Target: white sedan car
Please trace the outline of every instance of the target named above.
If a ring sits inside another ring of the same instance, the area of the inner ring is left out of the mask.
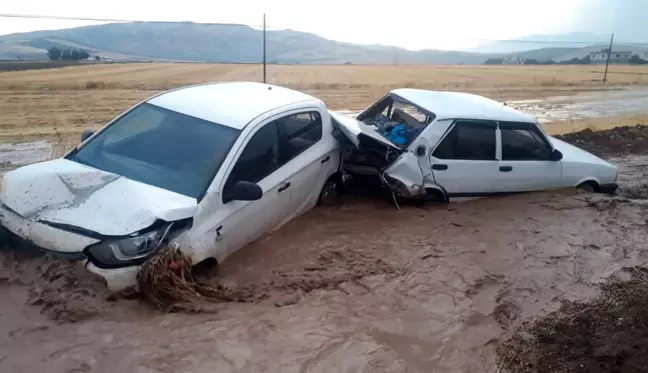
[[[617,188],[617,167],[585,151],[545,134],[534,118],[496,101],[472,94],[411,89],[397,89],[387,94],[354,118],[337,113],[331,113],[335,126],[346,136],[338,136],[343,144],[343,167],[345,172],[354,175],[372,175],[395,194],[401,196],[447,200],[452,197],[482,196],[572,187],[578,187],[597,192],[612,194]]]
[[[267,231],[272,230],[316,205],[319,201],[335,192],[340,162],[339,142],[332,136],[333,128],[327,108],[321,101],[305,94],[284,88],[257,83],[242,82],[198,85],[165,92],[135,105],[88,138],[63,158],[23,167],[5,174],[0,195],[0,223],[20,239],[68,258],[79,260],[89,270],[103,277],[109,288],[117,290],[134,284],[138,266],[163,244],[177,244],[196,264],[211,257],[220,262],[233,252]]]

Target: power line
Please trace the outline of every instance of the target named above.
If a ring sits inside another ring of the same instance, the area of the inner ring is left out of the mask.
[[[0,13],[0,18],[15,18],[38,19],[64,20],[79,21],[105,22],[112,23],[166,23],[170,24],[179,23],[189,23],[205,25],[241,26],[262,27],[262,25],[258,25],[237,23],[220,23],[204,22],[182,21],[156,20],[144,20],[126,19],[106,18],[84,17],[63,16],[43,15],[30,15],[24,14]]]

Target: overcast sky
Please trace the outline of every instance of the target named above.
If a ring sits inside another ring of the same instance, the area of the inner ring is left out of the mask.
[[[238,0],[234,1],[208,0],[188,0],[169,2],[165,6],[161,0],[121,0],[99,1],[75,0],[4,0],[0,13],[37,14],[55,16],[208,22],[227,22],[261,25],[262,13],[266,12],[268,25],[280,29],[286,28],[315,33],[330,39],[355,43],[396,45],[411,49],[431,48],[446,49],[461,49],[483,44],[486,39],[510,39],[540,33],[553,33],[577,31],[604,33],[617,32],[636,41],[648,41],[648,0],[405,0],[391,1],[369,0]],[[0,18],[0,34],[47,29],[65,28],[93,24],[89,22]]]

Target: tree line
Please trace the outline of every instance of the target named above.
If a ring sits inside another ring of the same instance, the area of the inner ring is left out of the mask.
[[[76,49],[70,48],[63,49],[56,47],[52,47],[47,50],[48,57],[52,61],[76,61],[85,60],[89,58],[90,56],[88,52],[82,49]]]
[[[591,60],[590,55],[582,58],[574,58],[567,60],[556,62],[552,60],[546,60],[544,61],[531,58],[524,59],[521,64],[528,65],[560,65],[558,64],[567,65],[591,64]],[[633,55],[628,62],[631,64],[640,64],[638,65],[648,64],[648,61],[643,59],[638,55]],[[483,64],[490,65],[499,65],[504,64],[504,58],[490,58]]]

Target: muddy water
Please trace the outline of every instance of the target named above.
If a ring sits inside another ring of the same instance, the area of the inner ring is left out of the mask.
[[[604,117],[611,117],[646,112],[648,105],[648,89],[642,88],[638,89],[630,89],[584,92],[571,96],[558,96],[540,100],[529,100],[507,101],[509,105],[513,107],[536,117],[540,123],[544,123],[569,120],[577,120]]]
[[[25,165],[48,160],[61,156],[76,145],[68,141],[52,141],[42,140],[40,141],[17,143],[0,143],[0,178],[5,172]]]
[[[44,141],[37,141],[39,142],[34,142],[14,144],[0,144],[0,175],[9,170],[25,165],[50,159],[54,156],[54,148],[50,142]]]
[[[418,208],[402,204],[398,211],[389,200],[353,200],[331,209],[316,209],[233,255],[211,281],[227,285],[246,297],[247,303],[205,304],[206,314],[160,314],[133,300],[105,301],[106,294],[77,270],[40,258],[15,263],[4,253],[4,270],[0,272],[0,286],[4,298],[0,305],[0,372],[32,372],[40,369],[52,372],[173,372],[177,371],[200,372],[473,372],[496,371],[493,350],[495,339],[512,332],[520,322],[557,307],[560,300],[592,296],[595,284],[623,267],[647,263],[645,234],[647,213],[645,195],[640,193],[648,167],[648,156],[619,159],[624,193],[635,191],[634,199],[567,192],[534,194],[474,200],[437,207]]]

